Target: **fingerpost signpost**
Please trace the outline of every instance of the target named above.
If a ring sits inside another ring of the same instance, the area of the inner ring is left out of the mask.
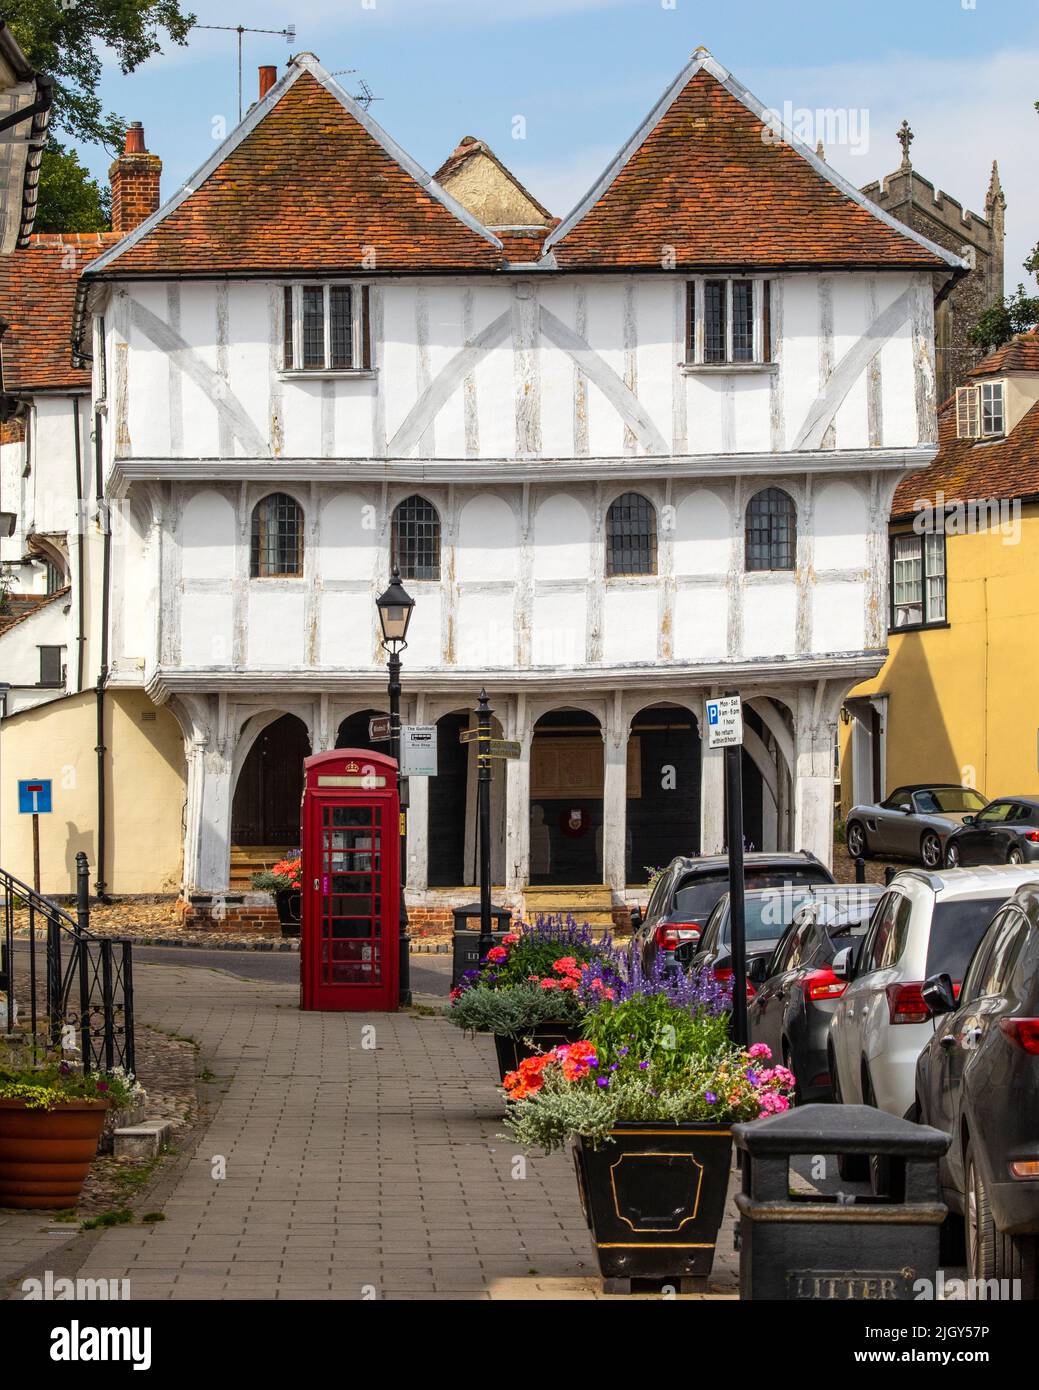
[[[741,700],[738,694],[730,694],[706,701],[709,747],[722,747],[725,751],[726,831],[729,864],[730,935],[733,976],[733,1039],[738,1046],[745,1046],[748,1041],[743,847],[742,766],[743,725]]]

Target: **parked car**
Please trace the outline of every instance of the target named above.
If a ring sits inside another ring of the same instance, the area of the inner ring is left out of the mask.
[[[997,799],[989,803],[975,815],[966,817],[963,826],[947,839],[944,860],[949,868],[982,864],[1024,864],[1039,861],[1039,800],[1022,797]]]
[[[943,867],[946,841],[964,822],[964,818],[977,813],[986,805],[986,798],[976,790],[955,784],[936,783],[901,786],[880,803],[853,806],[846,819],[845,846],[852,858],[881,854],[920,860],[926,868],[937,869]]]
[[[965,1218],[969,1274],[978,1279],[1021,1279],[1021,1298],[1039,1298],[1039,882],[1033,876],[998,912],[974,954],[958,997],[948,972],[927,979],[922,992],[938,1025],[917,1062],[915,1081],[918,1119],[953,1136],[939,1171],[948,1206]]]
[[[811,895],[794,913],[792,921],[770,958],[756,957],[747,977],[756,991],[748,1006],[749,1041],[767,1043],[774,1057],[795,1073],[797,1103],[832,1100],[832,1085],[828,1065],[827,1036],[835,1004],[846,988],[846,981],[837,979],[830,966],[838,950],[864,935],[882,890],[878,885],[866,884],[811,889]]]
[[[857,885],[786,883],[780,885],[746,891],[744,904],[746,970],[749,975],[744,985],[750,998],[756,990],[749,976],[755,961],[770,959],[800,907],[817,895],[837,895],[854,891]],[[676,963],[693,970],[709,969],[720,982],[732,981],[730,894],[726,891],[719,899],[708,920],[698,941],[681,944],[675,951]]]
[[[633,930],[631,948],[640,958],[644,969],[650,969],[658,953],[666,952],[666,959],[673,962],[675,949],[682,944],[697,942],[712,911],[729,885],[729,862],[726,854],[700,857],[676,857],[656,880],[645,911],[635,907],[631,915]],[[803,883],[834,883],[833,875],[817,857],[808,852],[751,852],[744,855],[744,882],[747,890]]]
[[[916,1060],[933,1033],[931,1015],[922,993],[923,982],[934,974],[947,974],[958,990],[972,954],[994,915],[1022,884],[1034,877],[1034,870],[1005,866],[938,871],[904,870],[895,875],[874,910],[867,933],[858,946],[841,949],[831,965],[834,975],[849,982],[835,1007],[827,1042],[835,1100],[872,1105],[902,1117],[914,1112]]]

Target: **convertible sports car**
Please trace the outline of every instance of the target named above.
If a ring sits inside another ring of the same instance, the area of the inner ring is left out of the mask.
[[[956,784],[920,784],[899,787],[878,805],[856,805],[850,811],[846,826],[846,846],[852,858],[881,854],[920,860],[929,870],[943,867],[946,839],[963,824],[964,816],[973,816],[987,804],[987,799],[979,791]]]

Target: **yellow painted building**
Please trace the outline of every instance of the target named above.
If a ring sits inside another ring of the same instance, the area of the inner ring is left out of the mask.
[[[1039,334],[1034,332],[1019,336],[985,360],[939,413],[939,452],[930,468],[905,480],[895,495],[890,541],[889,658],[876,678],[853,689],[846,700],[840,732],[841,807],[845,816],[852,804],[879,800],[900,785],[929,781],[964,782],[989,796],[1039,795]]]

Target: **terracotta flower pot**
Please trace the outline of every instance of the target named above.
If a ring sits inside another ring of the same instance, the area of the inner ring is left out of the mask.
[[[0,1103],[0,1207],[61,1209],[75,1206],[90,1166],[95,1157],[108,1106],[104,1101],[68,1100],[50,1110],[28,1107],[20,1099],[2,1099]]]

